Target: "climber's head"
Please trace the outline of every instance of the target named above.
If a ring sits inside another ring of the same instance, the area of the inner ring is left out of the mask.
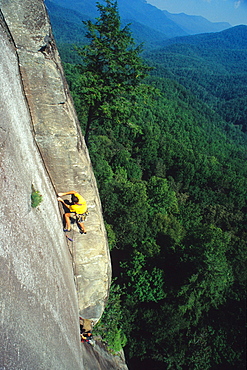
[[[71,200],[72,198],[72,203],[76,204],[77,202],[78,204],[79,200],[73,193]]]

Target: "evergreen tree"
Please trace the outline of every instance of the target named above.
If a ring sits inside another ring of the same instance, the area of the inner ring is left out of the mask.
[[[110,0],[105,0],[106,5],[96,4],[100,14],[95,23],[89,20],[84,22],[88,30],[86,36],[90,43],[77,50],[82,59],[82,63],[78,67],[81,73],[79,81],[77,83],[77,92],[87,109],[86,125],[85,130],[85,139],[88,143],[89,132],[94,121],[98,121],[99,125],[105,124],[107,120],[115,124],[120,123],[119,117],[121,117],[121,123],[127,120],[134,105],[137,95],[140,95],[141,83],[145,77],[149,68],[145,66],[140,56],[142,49],[142,45],[136,47],[130,31],[128,25],[121,30],[120,19],[116,1]]]

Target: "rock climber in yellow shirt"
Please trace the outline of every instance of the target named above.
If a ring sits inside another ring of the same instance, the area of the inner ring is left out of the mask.
[[[71,229],[71,227],[70,218],[72,213],[75,213],[76,215],[77,222],[81,230],[80,233],[85,234],[86,234],[86,230],[84,224],[85,219],[87,214],[87,205],[86,201],[80,194],[75,191],[70,191],[68,192],[62,193],[58,193],[58,201],[62,202],[70,211],[69,213],[65,213],[64,215],[66,224],[64,231],[68,233]],[[67,195],[72,195],[71,199],[72,203],[73,204],[66,204],[61,197]]]

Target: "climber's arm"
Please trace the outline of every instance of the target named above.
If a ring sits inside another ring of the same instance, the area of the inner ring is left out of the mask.
[[[75,194],[78,192],[76,191],[68,191],[70,192],[58,193],[58,195],[59,197],[67,195]]]

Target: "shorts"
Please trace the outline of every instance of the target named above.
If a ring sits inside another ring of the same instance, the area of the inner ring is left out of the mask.
[[[79,222],[80,223],[85,221],[87,216],[89,212],[87,210],[85,213],[81,214],[76,214],[76,218],[77,222]]]

